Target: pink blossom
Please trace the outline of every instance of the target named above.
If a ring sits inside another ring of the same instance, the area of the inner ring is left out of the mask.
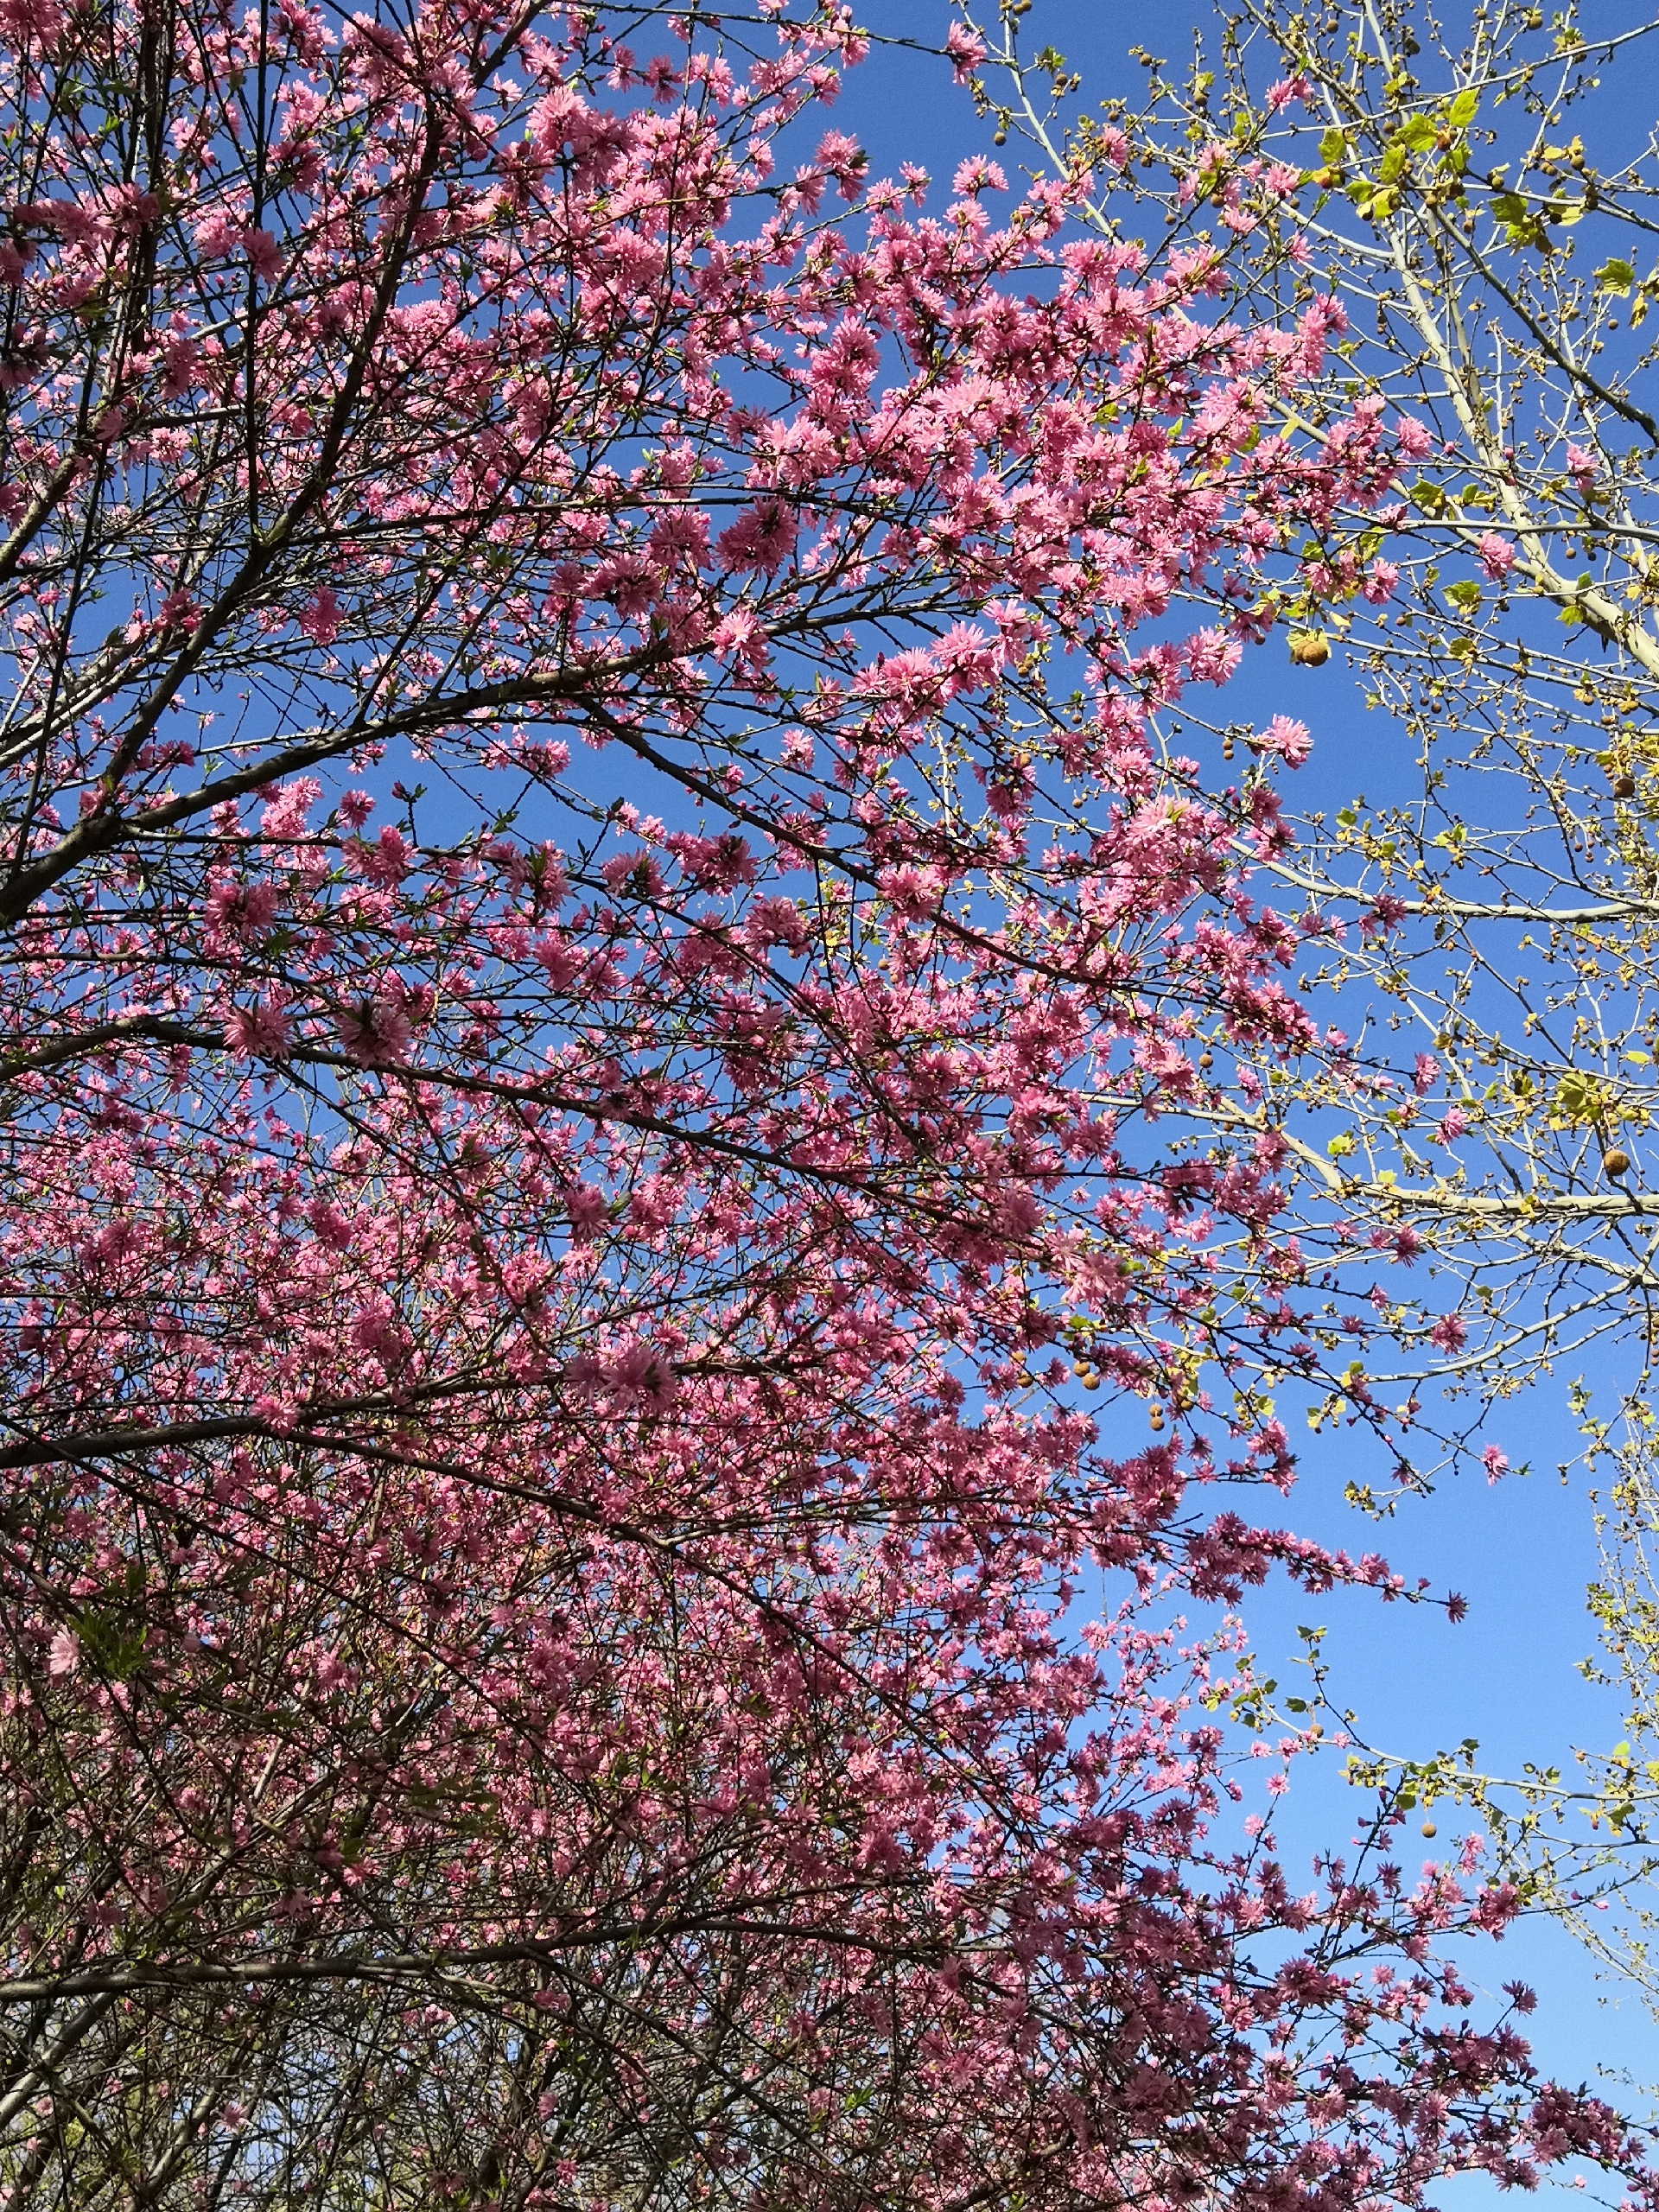
[[[637,897],[653,898],[661,894],[664,882],[658,864],[650,854],[635,850],[611,855],[601,867],[601,880],[614,895],[627,892]]]
[[[770,574],[789,559],[794,550],[799,533],[799,522],[779,500],[759,503],[718,535],[715,546],[722,566],[728,572],[751,569]]]
[[[338,634],[340,615],[336,595],[331,588],[323,585],[318,588],[297,618],[302,632],[320,646],[326,647],[333,645]]]
[[[270,929],[279,909],[279,894],[276,886],[268,882],[245,884],[227,877],[213,883],[207,900],[204,918],[210,933],[226,932],[240,938],[256,938]]]
[[[314,777],[303,776],[283,786],[266,801],[261,817],[261,834],[273,838],[296,838],[305,834],[308,813],[321,797],[322,786]]]
[[[1520,1893],[1511,1884],[1499,1883],[1490,1885],[1479,1892],[1470,1915],[1471,1924],[1489,1933],[1498,1935],[1518,1913],[1521,1904]]]
[[[276,240],[270,232],[262,228],[251,228],[243,233],[239,242],[256,275],[266,283],[275,283],[281,270],[281,257]]]
[[[233,252],[244,236],[240,228],[223,210],[214,210],[198,219],[194,227],[194,244],[199,252],[207,259],[221,259]]]
[[[642,1402],[666,1407],[678,1393],[678,1380],[671,1361],[655,1346],[641,1338],[625,1343],[611,1357],[602,1363],[601,1372],[613,1398],[623,1405]]]
[[[765,630],[751,611],[741,607],[724,616],[711,634],[710,642],[715,652],[752,661],[763,658],[767,648]]]
[[[572,1234],[580,1239],[592,1238],[604,1225],[608,1217],[608,1206],[603,1192],[589,1185],[578,1185],[566,1194],[565,1204]]]
[[[181,628],[191,626],[200,620],[201,610],[199,603],[188,590],[179,588],[170,592],[163,598],[156,610],[156,624],[162,628]]]
[[[32,48],[37,50],[54,46],[62,33],[65,16],[57,0],[0,0],[0,39],[15,48]]]
[[[1400,572],[1396,563],[1380,558],[1370,563],[1361,587],[1363,597],[1370,604],[1384,604],[1392,597],[1398,585]]]
[[[1280,713],[1272,717],[1265,729],[1259,733],[1255,741],[1260,750],[1282,760],[1286,766],[1294,768],[1300,766],[1309,757],[1313,746],[1312,734],[1304,722]]]
[[[816,157],[818,166],[836,179],[842,198],[849,201],[856,200],[865,181],[868,157],[847,133],[833,131],[824,134],[818,147]]]
[[[1220,628],[1209,627],[1198,632],[1187,645],[1188,668],[1194,680],[1218,684],[1227,682],[1236,671],[1243,657],[1243,649],[1236,639]]]
[[[412,1039],[411,1026],[402,1000],[378,995],[338,1012],[335,1016],[336,1033],[349,1057],[364,1066],[394,1064],[406,1058]]]
[[[1008,188],[1006,174],[996,162],[978,156],[969,158],[959,164],[954,175],[952,189],[959,196],[970,196],[987,190],[1005,191]]]
[[[226,1023],[224,1035],[228,1047],[238,1058],[257,1058],[277,1061],[288,1056],[292,1031],[286,1010],[279,1001],[266,995],[251,1007],[235,1009]]]
[[[958,21],[953,21],[950,26],[944,42],[945,53],[954,63],[956,81],[959,84],[966,83],[987,57],[988,49],[982,38],[976,32],[971,32]]]
[[[1489,581],[1500,583],[1514,566],[1516,556],[1514,547],[1509,541],[1491,531],[1486,531],[1478,540],[1476,550],[1484,572]]]
[[[373,844],[359,843],[349,849],[349,856],[365,880],[387,888],[400,884],[410,871],[414,855],[402,832],[393,824],[384,825]]]

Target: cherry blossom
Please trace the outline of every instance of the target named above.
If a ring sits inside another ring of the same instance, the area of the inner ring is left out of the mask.
[[[1448,2167],[1519,2182],[1569,2153],[1639,2171],[1639,2152],[1597,2101],[1541,2087],[1507,2015],[1488,2026],[1435,1938],[1508,1923],[1517,1900],[1470,1865],[1408,1881],[1381,1826],[1294,1891],[1269,1827],[1283,1771],[1315,1738],[1287,1723],[1258,1790],[1224,1715],[1253,1695],[1235,1604],[1270,1573],[1413,1596],[1380,1557],[1340,1554],[1242,1510],[1295,1472],[1262,1366],[1318,1370],[1252,1059],[1334,1051],[1285,976],[1298,940],[1250,877],[1287,840],[1268,760],[1218,793],[1158,746],[1154,716],[1237,665],[1266,550],[1386,490],[1399,441],[1366,399],[1313,445],[1262,426],[1344,326],[1333,299],[1248,332],[1209,312],[1214,258],[1083,235],[1084,176],[1008,191],[988,162],[940,201],[880,177],[823,113],[866,41],[834,4],[715,24],[580,10],[529,19],[481,0],[340,17],[171,6],[8,12],[7,721],[0,1027],[12,1166],[0,1237],[7,1388],[0,1758],[7,1785],[0,2175],[10,2202],[530,2204],[1191,2202],[1224,2187],[1246,2209],[1418,2202]],[[1278,715],[1259,747],[1294,768],[1309,733]]]

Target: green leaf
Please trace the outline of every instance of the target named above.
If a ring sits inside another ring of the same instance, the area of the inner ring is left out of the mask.
[[[1569,1071],[1562,1076],[1556,1088],[1552,1107],[1556,1118],[1570,1125],[1593,1123],[1603,1116],[1607,1104],[1605,1090],[1598,1080],[1580,1071]]]
[[[1530,213],[1526,200],[1518,194],[1506,192],[1495,196],[1491,204],[1493,217],[1510,226],[1524,224],[1529,219]]]
[[[1413,151],[1425,151],[1434,146],[1438,134],[1432,122],[1426,116],[1417,115],[1403,124],[1396,135],[1396,140]]]
[[[143,1662],[146,1640],[142,1630],[134,1634],[118,1617],[110,1611],[88,1609],[75,1618],[72,1625],[96,1668],[113,1681],[125,1681],[138,1671]]]
[[[1346,137],[1340,130],[1332,129],[1326,130],[1320,139],[1319,150],[1322,162],[1328,166],[1338,163],[1346,153]]]
[[[1452,103],[1447,111],[1447,119],[1452,128],[1459,130],[1466,128],[1474,119],[1478,110],[1479,98],[1478,91],[1469,87],[1459,94]]]
[[[1621,297],[1628,297],[1636,280],[1636,272],[1630,262],[1614,256],[1607,261],[1595,272],[1597,283],[1600,289]]]

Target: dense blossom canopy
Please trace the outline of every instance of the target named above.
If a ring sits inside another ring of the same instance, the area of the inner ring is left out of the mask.
[[[1465,1862],[1410,1878],[1374,1843],[1297,1895],[1228,1765],[1236,1631],[1182,1646],[1171,1605],[1230,1601],[1270,1571],[1400,1585],[1194,1491],[1291,1480],[1286,1433],[1247,1377],[1296,1333],[1305,1261],[1277,1228],[1276,1141],[1225,1109],[1211,1047],[1254,1059],[1332,1053],[1285,976],[1296,938],[1248,880],[1284,843],[1272,774],[1306,756],[1306,730],[1277,716],[1238,785],[1208,797],[1148,721],[1259,636],[1262,562],[1388,483],[1395,434],[1364,400],[1315,448],[1263,429],[1271,398],[1317,369],[1339,309],[1245,330],[1205,308],[1214,263],[1073,234],[1077,181],[1012,194],[993,162],[886,182],[822,113],[863,42],[840,11],[761,0],[759,22],[448,3],[352,16],[167,0],[98,10],[6,0],[5,720],[0,1046],[6,1119],[1,2176],[10,2204],[969,2204],[1413,2203],[1443,2170],[1637,2157],[1604,2106],[1537,2084],[1511,2022],[1484,2026],[1432,1936],[1505,1924],[1517,1900]],[[1135,1438],[1077,1410],[1061,1346]]]

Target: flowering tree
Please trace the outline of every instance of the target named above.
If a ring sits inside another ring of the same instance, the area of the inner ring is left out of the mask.
[[[1293,1895],[1262,1828],[1205,1834],[1236,1792],[1216,1707],[1259,1708],[1230,1630],[1183,1650],[1164,1600],[1229,1601],[1277,1564],[1313,1586],[1389,1574],[1187,1499],[1193,1480],[1287,1484],[1292,1463],[1259,1370],[1320,1357],[1295,1331],[1306,1261],[1279,1230],[1281,1142],[1202,1121],[1215,1053],[1343,1056],[1283,981],[1291,934],[1244,877],[1285,847],[1269,774],[1211,799],[1148,717],[1236,664],[1266,549],[1378,496],[1400,465],[1382,409],[1360,405],[1318,440],[1258,432],[1323,357],[1328,303],[1246,331],[1203,311],[1213,255],[1146,256],[1072,230],[1081,182],[1040,183],[994,219],[1000,171],[969,162],[942,214],[812,122],[861,42],[836,8],[747,24],[456,5],[349,18],[150,1],[104,16],[25,0],[6,11],[8,466],[3,1013],[8,1145],[0,2177],[12,2205],[1041,2200],[1413,2201],[1446,2167],[1639,2158],[1605,2107],[1536,2085],[1513,2026],[1477,2027],[1432,1935],[1505,1923],[1514,1892],[1443,1868],[1414,1886],[1375,1853]],[[1109,1456],[1055,1348],[1144,1423]],[[1294,766],[1307,734],[1281,715],[1255,741]]]
[[[1061,175],[1091,161],[1123,182],[1090,216],[1104,235],[1160,212],[1177,253],[1208,240],[1235,313],[1274,315],[1329,289],[1349,319],[1318,373],[1265,419],[1322,440],[1364,393],[1401,410],[1398,475],[1382,499],[1353,506],[1260,595],[1258,611],[1286,626],[1293,665],[1347,658],[1382,725],[1364,797],[1296,827],[1296,855],[1272,864],[1319,921],[1309,967],[1370,1016],[1360,1053],[1377,1081],[1318,1075],[1286,1092],[1285,1136],[1313,1205],[1411,1229],[1452,1282],[1450,1313],[1408,1300],[1382,1327],[1414,1351],[1392,1379],[1508,1394],[1599,1335],[1648,1332],[1650,1263],[1641,1167],[1653,1050],[1649,715],[1658,669],[1648,550],[1655,429],[1639,390],[1652,277],[1639,275],[1652,192],[1651,147],[1625,146],[1597,100],[1601,69],[1629,69],[1654,27],[1635,25],[1599,48],[1575,17],[1515,4],[1433,25],[1411,8],[1337,10],[1315,33],[1294,11],[1246,5],[1186,79],[1147,53],[1148,101],[1064,128],[1071,79],[1010,20],[981,78],[982,105],[1007,83],[1001,129],[1020,128]]]
[[[1510,3],[1436,20],[1409,6],[1338,7],[1319,18],[1247,0],[1187,76],[1145,52],[1148,98],[1065,127],[1072,77],[1011,18],[982,38],[981,96],[1062,175],[1091,162],[1134,175],[1090,214],[1103,236],[1157,209],[1177,252],[1208,238],[1235,314],[1275,314],[1328,289],[1351,318],[1318,375],[1268,419],[1321,437],[1364,391],[1401,409],[1399,476],[1382,501],[1351,510],[1269,599],[1303,666],[1347,659],[1382,728],[1351,804],[1297,825],[1297,851],[1264,863],[1309,900],[1320,981],[1370,1011],[1365,1081],[1325,1066],[1281,1085],[1275,1112],[1310,1223],[1346,1218],[1376,1239],[1405,1234],[1424,1259],[1419,1298],[1381,1298],[1368,1321],[1367,1383],[1484,1405],[1624,1338],[1628,1398],[1617,1421],[1573,1390],[1602,1503],[1605,1571],[1591,1599],[1629,1699],[1628,1740],[1571,1774],[1504,1784],[1462,1757],[1393,1765],[1409,1793],[1479,1800],[1519,1877],[1653,1993],[1655,1673],[1652,1159],[1655,966],[1655,421],[1649,393],[1655,143],[1609,99],[1651,48],[1656,25],[1634,20],[1600,41],[1594,16]]]

